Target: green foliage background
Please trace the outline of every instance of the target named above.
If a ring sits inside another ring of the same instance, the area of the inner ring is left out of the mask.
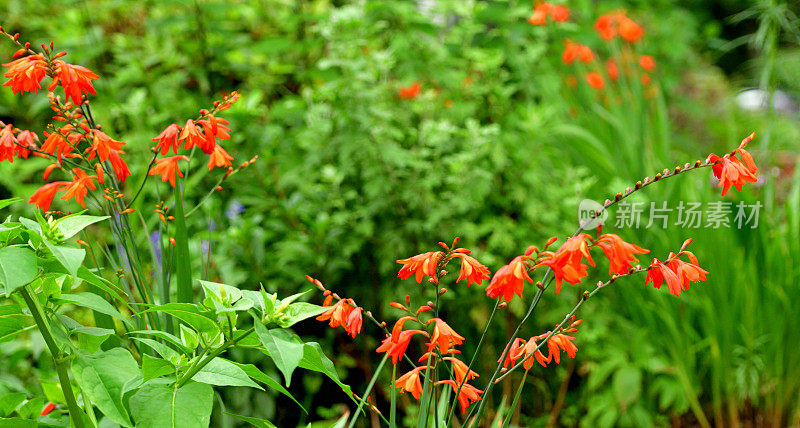
[[[135,185],[142,178],[152,138],[168,124],[190,116],[224,92],[239,89],[244,99],[226,114],[234,131],[226,146],[238,163],[259,155],[256,165],[233,177],[190,224],[194,272],[245,289],[265,288],[285,295],[310,288],[302,275],[309,274],[391,323],[396,315],[387,302],[420,293],[414,281],[399,282],[395,260],[428,250],[455,236],[493,271],[527,247],[573,232],[578,201],[587,198],[601,200],[664,168],[733,148],[751,130],[760,131],[752,150],[766,181],[725,199],[764,203],[758,229],[687,230],[678,228],[638,230],[605,228],[652,250],[659,259],[689,236],[695,238],[693,249],[711,276],[678,299],[630,279],[603,292],[584,313],[577,360],[533,373],[517,422],[521,425],[643,426],[675,423],[726,424],[761,418],[798,424],[800,357],[795,348],[800,311],[793,304],[800,275],[800,174],[794,174],[798,145],[797,113],[743,112],[731,101],[737,89],[750,86],[779,87],[797,97],[798,50],[790,10],[772,2],[732,5],[725,2],[570,2],[572,23],[536,28],[525,22],[532,5],[523,1],[439,1],[439,9],[423,14],[416,2],[403,0],[335,1],[63,1],[35,2],[4,0],[3,27],[37,43],[53,40],[72,60],[100,74],[91,106],[107,133],[126,142]],[[605,102],[584,85],[581,70],[560,64],[563,37],[588,44],[605,59],[621,47],[603,44],[590,27],[597,15],[623,6],[648,32],[638,51],[656,57],[655,97],[644,97],[637,78],[618,93],[622,103]],[[362,390],[377,360],[373,350],[382,336],[370,326],[356,340],[309,320],[297,332],[321,341],[354,391]],[[445,284],[444,317],[468,339],[463,350],[470,355],[491,306],[480,287]],[[49,371],[31,363],[43,347],[34,335],[1,344],[0,392],[50,389],[27,381],[32,371]],[[269,419],[282,427],[306,422],[288,399],[243,388],[223,390],[225,410]],[[307,374],[290,388],[310,412],[309,422],[337,417],[348,402],[333,383]],[[720,198],[709,177],[703,173],[647,190],[638,202],[712,201]],[[33,128],[50,116],[44,97],[18,97],[0,90],[0,115],[22,129]],[[40,185],[41,161],[5,165],[0,180],[5,195],[27,195]],[[583,290],[567,287],[560,296],[549,295],[523,337],[549,329]],[[524,309],[519,301],[508,308],[503,325],[491,332],[479,372],[487,373],[502,348],[504,335]],[[215,181],[201,166],[191,174],[188,193],[200,198]],[[147,204],[139,208],[151,223],[157,220],[149,209],[165,189],[154,183],[146,188]],[[419,81],[423,92],[415,100],[399,100],[397,89]],[[747,9],[756,12],[735,23],[726,18]],[[750,34],[757,35],[734,48],[728,41]],[[233,426],[215,407],[214,423]],[[245,363],[259,357],[243,352],[234,358]],[[603,264],[586,284],[605,277]],[[579,84],[573,91],[565,81],[573,73]],[[206,259],[201,248],[209,240],[211,257]],[[377,392],[378,403],[385,403],[387,390]],[[3,58],[10,58],[11,46],[3,44]]]

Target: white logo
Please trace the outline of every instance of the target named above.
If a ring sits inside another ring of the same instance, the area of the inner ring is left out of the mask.
[[[600,224],[604,224],[608,217],[608,211],[604,209],[603,205],[591,199],[583,199],[578,206],[578,218],[579,224],[583,230],[588,230],[596,228]],[[597,210],[600,210],[600,215],[596,216]]]

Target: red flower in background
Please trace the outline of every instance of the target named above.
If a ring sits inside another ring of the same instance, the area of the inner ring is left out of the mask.
[[[595,72],[589,72],[586,76],[586,80],[589,85],[596,90],[602,90],[605,86],[605,81],[603,77],[599,73]]]
[[[656,67],[654,58],[652,56],[648,55],[641,55],[639,58],[639,64],[644,70],[649,71],[653,71]]]
[[[14,94],[20,93],[31,92],[37,93],[41,86],[41,82],[46,74],[47,64],[46,58],[41,54],[36,54],[23,57],[2,65],[8,67],[8,71],[4,73],[4,77],[10,79],[2,85],[10,88]]]
[[[585,64],[588,64],[593,61],[595,57],[594,54],[588,46],[577,43],[567,39],[565,42],[565,48],[562,55],[562,60],[564,64],[569,65],[573,63],[576,59]]]
[[[479,377],[479,374],[469,369],[469,367],[465,363],[458,359],[454,357],[443,357],[442,360],[450,361],[452,365],[456,380],[460,384],[464,380],[468,381],[474,378]]]
[[[24,130],[19,133],[16,138],[18,144],[15,148],[17,152],[16,155],[24,159],[27,159],[32,150],[29,149],[36,149],[37,147],[36,141],[38,141],[38,136],[33,131]]]
[[[616,81],[619,77],[620,73],[619,68],[615,60],[613,58],[607,60],[606,65],[606,71],[608,78],[612,81]]]
[[[526,359],[523,364],[523,366],[526,370],[530,370],[533,365],[534,359],[542,366],[545,367],[550,363],[552,357],[545,357],[543,353],[538,348],[537,350],[538,345],[536,341],[536,337],[532,337],[527,341],[523,341],[524,345],[518,352],[516,359],[518,359],[524,356]],[[533,358],[528,358],[533,353]]]
[[[641,39],[644,35],[644,29],[634,21],[627,17],[624,11],[618,11],[601,15],[595,22],[594,27],[597,32],[603,40],[609,41],[613,39],[618,35],[628,42],[633,43]]]
[[[461,390],[458,394],[457,399],[461,407],[462,413],[464,413],[471,403],[481,400],[480,394],[482,394],[484,390],[480,390],[471,385],[465,383],[461,386]],[[455,394],[459,389],[459,384],[452,380],[442,380],[435,383],[438,385],[441,384],[447,384],[451,386]]]
[[[528,18],[528,22],[533,25],[546,25],[548,16],[555,22],[564,22],[568,20],[570,16],[570,12],[568,8],[562,5],[554,5],[548,2],[540,2],[535,6],[531,16]]]
[[[398,91],[399,97],[405,100],[412,99],[416,98],[419,94],[421,90],[421,86],[419,82],[413,82],[410,86],[406,87],[401,87]]]
[[[396,365],[399,360],[403,357],[412,337],[417,334],[428,335],[426,332],[419,330],[406,330],[396,334],[392,334],[383,340],[381,345],[376,350],[377,353],[385,352],[392,357],[393,363]]]

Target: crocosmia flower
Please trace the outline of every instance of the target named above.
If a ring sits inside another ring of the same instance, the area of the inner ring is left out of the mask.
[[[397,263],[403,264],[403,266],[398,273],[398,277],[404,280],[414,275],[417,282],[421,283],[422,279],[425,275],[429,276],[436,283],[436,268],[439,261],[443,254],[442,252],[438,251],[436,252],[428,252],[416,255],[406,259],[397,260]]]
[[[497,270],[486,289],[486,295],[494,299],[503,299],[509,303],[515,294],[521,297],[524,289],[524,282],[527,281],[533,284],[533,279],[529,276],[528,271],[529,264],[527,260],[527,256],[517,256],[508,264]]]
[[[178,161],[183,160],[188,162],[188,157],[184,155],[177,155],[156,160],[155,165],[149,170],[149,175],[155,175],[160,174],[163,182],[169,181],[170,185],[174,188],[175,186],[175,178],[176,172],[179,177],[183,177],[183,174],[178,167]]]
[[[615,273],[621,275],[627,273],[632,267],[631,262],[637,262],[635,255],[649,253],[649,250],[640,247],[623,241],[622,238],[615,234],[608,233],[602,235],[597,239],[596,243],[603,251],[609,261],[609,274]]]
[[[483,280],[490,277],[488,268],[473,257],[462,253],[455,253],[454,256],[460,258],[462,262],[461,263],[460,273],[456,283],[466,279],[467,283],[469,287],[473,283],[480,285]]]
[[[743,140],[739,148],[735,149],[732,154],[719,157],[712,153],[705,162],[709,163],[713,163],[712,170],[714,175],[719,181],[719,187],[722,187],[722,197],[726,194],[732,185],[741,192],[743,185],[749,182],[757,182],[756,174],[758,170],[749,152],[745,150],[746,145],[751,141],[755,134],[755,132]],[[735,156],[739,155],[741,160]]]
[[[83,98],[83,94],[95,94],[96,92],[91,82],[92,79],[98,79],[97,75],[84,66],[70,64],[60,60],[55,60],[54,63],[56,67],[56,74],[51,84],[48,89],[52,91],[60,84],[65,92],[67,99],[71,99],[77,105],[81,104]]]
[[[41,86],[41,82],[46,74],[47,66],[46,58],[41,54],[37,54],[19,58],[9,63],[3,64],[4,67],[8,67],[8,71],[4,73],[4,77],[10,79],[2,85],[10,88],[14,94],[20,93],[31,92],[37,93]]]

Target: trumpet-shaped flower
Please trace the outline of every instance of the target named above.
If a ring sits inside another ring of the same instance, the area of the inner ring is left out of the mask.
[[[425,366],[419,366],[404,374],[395,381],[394,387],[401,389],[405,392],[410,392],[415,399],[420,399],[421,394],[423,391],[419,373],[427,367]]]
[[[51,91],[60,84],[65,92],[67,99],[71,99],[75,105],[80,105],[83,99],[83,94],[97,94],[90,80],[99,78],[96,74],[83,66],[70,64],[60,60],[55,60],[56,74],[48,89]]]
[[[179,177],[184,177],[178,166],[178,161],[183,160],[188,161],[188,157],[183,155],[177,155],[156,160],[155,165],[149,170],[149,175],[155,175],[160,174],[163,183],[168,181],[173,188],[175,187],[175,178],[176,172]]]
[[[462,253],[455,253],[454,256],[461,259],[461,263],[460,274],[456,282],[460,282],[466,278],[468,287],[473,283],[481,284],[482,280],[487,279],[490,277],[488,268],[473,257]]]
[[[631,262],[638,262],[634,254],[646,254],[650,251],[624,241],[618,235],[608,233],[602,235],[597,239],[596,243],[603,251],[609,261],[609,274],[615,273],[621,275],[627,273],[632,267]]]
[[[28,202],[35,205],[38,208],[45,211],[48,210],[57,192],[58,192],[64,187],[70,185],[70,182],[66,181],[56,181],[43,185],[33,193]]]
[[[427,322],[434,322],[434,328],[431,340],[428,344],[428,351],[430,352],[437,346],[442,354],[446,354],[452,346],[463,344],[464,337],[455,332],[447,323],[439,318],[433,318]]]
[[[527,260],[527,256],[517,256],[508,264],[497,270],[486,289],[486,295],[494,299],[503,299],[509,303],[515,294],[521,297],[524,289],[524,282],[527,281],[533,284],[533,280],[529,275],[527,271],[529,265]]]
[[[429,276],[436,283],[436,268],[439,261],[443,254],[442,252],[439,251],[435,252],[428,252],[416,255],[406,259],[397,260],[397,262],[403,265],[397,276],[404,280],[414,275],[417,282],[421,283],[422,279],[425,275]]]
[[[10,79],[2,85],[10,88],[14,94],[20,93],[31,92],[37,93],[41,86],[41,82],[46,73],[47,67],[46,58],[41,54],[37,54],[19,58],[9,63],[3,64],[3,66],[8,67],[8,71],[4,73],[4,77]]]
[[[465,413],[470,404],[481,400],[480,394],[482,394],[484,390],[480,390],[471,385],[464,383],[461,387],[460,393],[459,391],[459,384],[452,380],[442,380],[435,383],[438,385],[441,384],[447,384],[451,386],[454,393],[458,391],[458,395],[457,399],[461,407],[462,413]]]
[[[97,175],[87,175],[83,170],[76,168],[72,169],[73,177],[73,181],[69,184],[66,193],[60,198],[66,201],[72,198],[84,208],[86,208],[84,200],[85,197],[88,193],[88,189],[95,190],[97,189],[92,181],[97,179]]]

